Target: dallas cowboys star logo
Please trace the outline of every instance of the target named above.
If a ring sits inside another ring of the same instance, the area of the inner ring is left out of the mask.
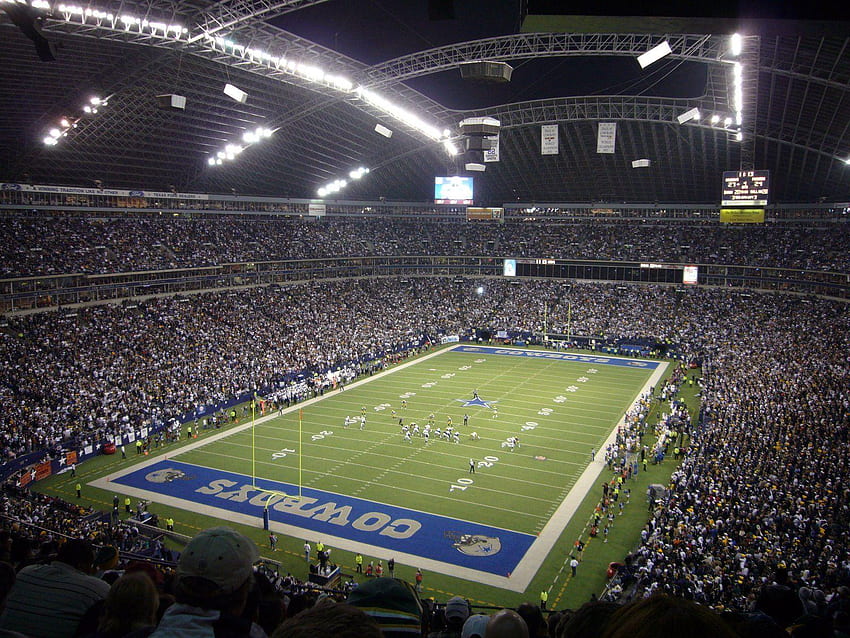
[[[491,409],[491,404],[498,402],[496,401],[491,401],[487,402],[476,396],[471,399],[456,399],[456,401],[462,402],[464,407],[476,406]]]

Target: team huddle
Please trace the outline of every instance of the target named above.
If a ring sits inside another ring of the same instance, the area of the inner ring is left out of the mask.
[[[401,401],[401,415],[394,408],[390,412],[391,419],[397,422],[404,441],[408,443],[413,443],[413,437],[422,438],[427,444],[432,440],[442,440],[459,444],[461,437],[461,429],[454,426],[452,416],[447,416],[445,427],[436,426],[436,417],[433,412],[428,415],[427,421],[422,427],[416,422],[405,423],[404,412],[407,408],[407,399]],[[346,416],[344,420],[344,428],[357,424],[360,430],[365,430],[367,406],[362,406],[359,416]],[[520,446],[518,437],[512,435],[500,444],[502,448],[508,448],[512,451]],[[469,433],[470,440],[475,441],[481,440],[478,432],[473,431]],[[462,418],[464,428],[469,425],[469,414],[465,413]],[[492,418],[498,418],[498,412],[495,407],[491,407]],[[478,401],[479,397],[477,390],[473,390],[473,399]],[[382,404],[388,407],[390,404]]]

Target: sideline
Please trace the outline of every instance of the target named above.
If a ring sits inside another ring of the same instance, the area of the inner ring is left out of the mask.
[[[358,552],[384,559],[394,558],[398,561],[434,572],[520,593],[525,591],[552,550],[583,500],[591,491],[606,464],[599,457],[585,469],[520,561],[513,573],[502,576],[402,552],[393,552],[385,548],[362,543],[341,537],[322,536],[323,541],[337,548],[353,552]],[[309,399],[285,409],[282,413],[274,412],[260,418],[185,445],[171,453],[150,458],[88,483],[100,489],[113,490],[112,480],[140,470],[242,432],[256,425],[314,404],[338,393],[338,390]],[[122,491],[135,497],[147,499],[172,507],[256,528],[261,518],[204,505],[151,491],[122,485]],[[455,350],[457,346],[442,348],[354,382],[346,386],[346,391],[419,363]],[[316,535],[314,531],[292,525],[270,520],[270,527],[273,531],[296,538],[310,538]],[[669,363],[661,361],[632,403],[638,402],[639,396],[662,379]],[[624,415],[613,427],[601,450],[615,440],[617,430],[625,421]]]

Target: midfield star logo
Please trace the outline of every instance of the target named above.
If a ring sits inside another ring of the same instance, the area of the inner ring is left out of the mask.
[[[472,406],[483,407],[488,409],[492,409],[491,405],[496,403],[499,401],[485,401],[477,397],[470,399],[456,399],[456,401],[462,402],[464,407],[468,407]]]

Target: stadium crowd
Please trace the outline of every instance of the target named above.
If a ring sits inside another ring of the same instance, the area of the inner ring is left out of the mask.
[[[0,248],[0,278],[75,273],[106,273],[216,265],[233,263],[342,256],[434,255],[460,255],[669,262],[707,264],[764,265],[836,272],[849,271],[847,224],[822,227],[791,225],[722,226],[715,223],[697,222],[664,225],[656,221],[639,224],[590,220],[568,223],[469,224],[462,222],[326,218],[316,222],[299,219],[274,219],[133,217],[119,218],[34,215],[0,217],[0,233],[7,239]]]
[[[765,629],[752,628],[753,617],[701,617],[713,635],[768,636],[777,628],[795,627],[791,635],[847,636],[850,589],[850,490],[847,485],[850,420],[850,316],[844,304],[816,298],[695,288],[682,291],[660,286],[622,286],[586,283],[485,281],[415,278],[340,282],[149,300],[133,307],[107,306],[79,309],[74,318],[55,312],[10,317],[0,340],[0,384],[3,394],[0,429],[4,459],[34,449],[61,447],[71,436],[93,441],[192,411],[198,406],[276,383],[289,374],[378,359],[388,352],[447,334],[472,336],[474,329],[532,331],[542,328],[544,303],[548,308],[549,331],[579,335],[628,337],[675,345],[684,358],[702,364],[703,420],[671,482],[669,499],[653,510],[638,549],[625,560],[634,579],[621,595],[632,600],[629,607],[606,607],[549,616],[550,636],[620,635],[638,613],[648,624],[688,598],[734,614],[759,610]],[[776,244],[754,232],[750,240],[729,239],[743,256],[744,245],[780,261],[797,259],[797,238],[788,237]],[[801,245],[818,266],[848,269],[845,238]],[[308,622],[311,614],[343,614],[343,606],[328,612],[320,602],[298,621],[281,623],[274,636],[296,636],[298,622]],[[346,223],[333,223],[342,244],[369,246],[371,240],[346,238]],[[377,599],[401,597],[383,589],[361,593],[369,609]],[[588,617],[596,633],[582,634],[565,628]],[[497,612],[488,622],[520,625],[510,613]],[[439,225],[431,242],[457,241]],[[501,251],[518,236],[494,238]],[[30,505],[29,517],[44,521],[44,511]],[[446,605],[436,631],[454,631],[439,624],[450,619]],[[704,612],[704,607],[687,607],[688,619]],[[237,248],[231,234],[221,245]],[[626,239],[613,236],[607,250]],[[149,241],[142,233],[130,243]]]

